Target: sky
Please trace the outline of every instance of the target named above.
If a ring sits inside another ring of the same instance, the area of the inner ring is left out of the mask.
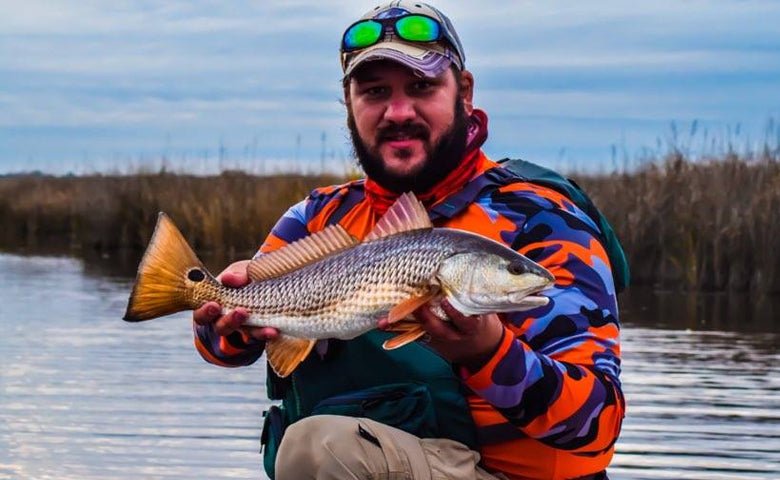
[[[338,49],[343,29],[376,4],[362,0],[329,1],[91,0],[0,0],[0,174],[36,170],[53,173],[131,172],[162,167],[204,174],[235,167],[255,172],[332,170],[340,173],[353,164],[341,97]],[[671,144],[705,153],[727,142],[746,149],[780,138],[780,2],[775,0],[660,0],[636,3],[622,0],[566,1],[441,1],[433,3],[452,19],[464,44],[467,68],[476,76],[475,105],[488,113],[491,127],[485,151],[492,158],[522,157],[554,168],[609,171],[636,164],[648,152],[664,151]]]

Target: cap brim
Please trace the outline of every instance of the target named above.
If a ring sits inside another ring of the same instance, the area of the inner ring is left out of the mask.
[[[422,48],[405,43],[386,41],[364,49],[347,61],[344,75],[347,79],[357,67],[371,61],[386,60],[397,62],[413,70],[417,75],[427,78],[434,78],[439,76],[447,70],[453,62],[446,52],[440,53],[429,48]]]

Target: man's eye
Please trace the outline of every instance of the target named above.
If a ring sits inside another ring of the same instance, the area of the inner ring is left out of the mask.
[[[379,86],[375,86],[373,87],[369,87],[363,90],[363,94],[369,96],[379,96],[383,94],[386,90],[385,87]]]
[[[433,86],[430,82],[426,81],[420,81],[414,83],[413,88],[417,91],[424,91],[429,89]]]

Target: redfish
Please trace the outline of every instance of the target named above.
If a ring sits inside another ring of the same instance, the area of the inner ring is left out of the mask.
[[[362,241],[351,236],[339,225],[333,225],[273,252],[257,256],[246,268],[251,282],[242,288],[225,287],[207,271],[168,216],[160,212],[155,230],[141,262],[124,319],[131,322],[147,320],[185,310],[193,310],[210,301],[217,301],[226,313],[238,307],[246,308],[250,316],[244,325],[274,327],[281,333],[277,339],[267,341],[265,348],[269,364],[282,377],[288,376],[307,356],[318,339],[352,339],[375,328],[379,318],[387,317],[396,336],[384,342],[385,349],[397,348],[417,339],[426,332],[409,314],[431,300],[443,298],[465,315],[526,310],[548,304],[548,298],[537,294],[553,283],[554,277],[543,267],[504,245],[477,234],[449,228],[434,228],[423,206],[410,192],[401,196]]]

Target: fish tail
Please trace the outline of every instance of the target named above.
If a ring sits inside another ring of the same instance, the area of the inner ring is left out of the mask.
[[[195,285],[213,278],[197,257],[171,219],[165,214],[161,212],[158,217],[157,225],[139,266],[136,281],[129,299],[124,321],[137,322],[151,319],[185,310],[193,309],[198,307],[193,297]]]

